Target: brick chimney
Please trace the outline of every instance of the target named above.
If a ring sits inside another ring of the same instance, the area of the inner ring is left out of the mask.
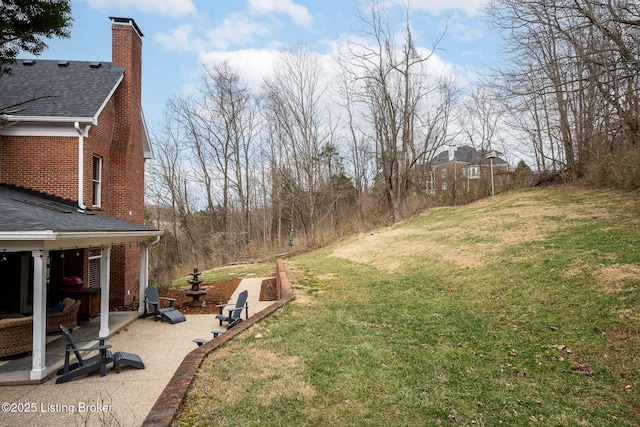
[[[142,33],[133,19],[112,17],[112,60],[113,66],[125,67],[123,79],[114,95],[115,126],[110,147],[110,165],[105,185],[109,195],[108,204],[103,207],[107,214],[132,222],[144,223],[144,178],[145,162],[143,146],[143,128],[141,98],[142,76]],[[115,246],[111,252],[111,281],[110,304],[112,308],[132,305],[134,296],[138,296],[140,272],[140,249],[135,245]]]
[[[114,66],[121,66],[125,67],[124,87],[130,97],[128,101],[132,104],[131,107],[141,110],[141,87],[142,65],[142,39],[143,35],[136,23],[132,18],[124,18],[110,17],[112,24],[112,62]]]
[[[116,126],[115,131],[115,138],[112,144],[111,153],[110,196],[113,203],[106,209],[110,214],[126,220],[140,223],[144,223],[144,157],[142,143],[143,131],[141,97],[142,75],[142,33],[133,19],[112,17],[112,62],[114,66],[124,67],[124,77],[115,95]]]

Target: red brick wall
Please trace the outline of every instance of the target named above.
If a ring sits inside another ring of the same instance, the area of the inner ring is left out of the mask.
[[[0,138],[0,183],[16,185],[73,200],[77,200],[78,152],[78,139],[67,137],[34,137],[13,136]]]
[[[125,66],[125,73],[121,85],[114,95],[114,106],[115,118],[114,135],[109,153],[110,167],[105,179],[108,184],[105,189],[108,199],[104,206],[105,211],[114,216],[138,223],[144,223],[144,166],[145,162],[142,144],[142,124],[141,105],[142,39],[133,26],[113,24],[112,29],[112,61],[115,66]],[[111,257],[117,261],[119,268],[112,267],[112,283],[119,286],[112,286],[111,307],[131,305],[134,295],[139,302],[139,274],[140,250],[137,244],[114,249]]]
[[[139,223],[144,223],[144,166],[145,162],[142,144],[141,91],[142,39],[133,26],[114,24],[112,28],[112,61],[115,66],[125,66],[125,74],[122,82],[99,116],[97,127],[91,127],[84,141],[84,161],[83,198],[86,206],[92,208],[93,155],[103,157],[103,178],[101,211],[108,215]],[[0,183],[11,184],[43,192],[70,200],[78,200],[78,137],[0,137]],[[130,305],[134,296],[138,299],[140,250],[138,244],[112,248],[111,285],[111,308]]]
[[[113,215],[109,208],[110,204],[110,199],[108,189],[108,179],[111,168],[110,147],[112,141],[114,137],[115,113],[115,104],[113,100],[109,100],[98,118],[98,126],[90,128],[89,135],[85,140],[84,167],[85,172],[84,179],[84,190],[83,195],[85,203],[89,208],[99,210],[108,215]],[[93,156],[102,157],[102,179],[101,204],[100,208],[92,206],[93,194]]]
[[[134,297],[136,302],[139,302],[139,272],[140,252],[138,244],[131,244],[111,248],[111,281],[110,304],[112,310],[118,308],[125,307],[133,309]]]
[[[141,38],[131,25],[112,25],[113,32],[112,57],[113,65],[125,67],[125,74],[121,86],[114,96],[116,116],[114,139],[111,148],[111,164],[112,168],[109,178],[109,194],[113,202],[109,207],[110,213],[121,218],[140,223],[144,223],[144,155],[142,146],[141,91]]]

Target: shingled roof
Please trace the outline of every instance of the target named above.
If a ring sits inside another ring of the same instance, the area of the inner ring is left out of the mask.
[[[0,185],[0,212],[2,212],[2,232],[45,231],[51,231],[55,233],[100,232],[149,232],[156,236],[157,230],[151,227],[119,219],[88,210],[79,212],[77,205],[70,201],[7,185]]]
[[[479,151],[470,146],[464,145],[454,149],[453,155],[452,159],[448,150],[441,152],[435,156],[432,163],[435,164],[440,164],[447,163],[451,161],[467,163],[473,165],[481,164],[484,151]],[[507,164],[507,162],[498,156],[493,161],[495,165]],[[483,162],[488,164],[488,159]]]
[[[117,67],[108,62],[64,61],[33,59],[27,60],[19,59],[11,69],[11,74],[0,77],[0,109],[9,109],[14,111],[11,115],[21,117],[64,118],[96,118],[124,75],[124,67]]]

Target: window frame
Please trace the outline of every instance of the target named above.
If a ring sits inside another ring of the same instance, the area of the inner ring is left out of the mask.
[[[92,176],[92,207],[102,207],[102,197],[101,197],[103,178],[103,157],[94,154],[92,166],[93,167]]]

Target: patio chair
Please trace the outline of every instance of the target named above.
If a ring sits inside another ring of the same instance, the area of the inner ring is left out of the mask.
[[[148,285],[145,290],[145,296],[143,318],[153,316],[155,322],[160,318],[163,322],[165,318],[172,324],[178,323],[186,320],[186,317],[179,311],[173,308],[173,304],[177,300],[173,298],[160,297],[157,288]],[[169,307],[161,308],[160,301],[161,299],[169,301]]]
[[[120,373],[120,365],[127,365],[135,367],[139,369],[144,369],[144,364],[138,355],[125,352],[116,352],[113,355],[109,349],[113,346],[105,344],[106,338],[97,338],[75,341],[71,335],[69,329],[62,325],[60,325],[63,335],[67,342],[65,352],[65,362],[64,367],[57,371],[58,378],[56,380],[56,384],[63,383],[73,379],[96,371],[100,371],[100,376],[106,376],[106,368],[108,364],[113,362],[116,373]],[[86,348],[79,348],[77,343],[85,343],[88,342],[99,342],[99,345]],[[98,354],[85,358],[81,352],[93,352],[98,351]],[[75,363],[70,363],[70,353],[74,353],[77,360]]]
[[[236,303],[216,305],[219,311],[216,317],[219,321],[221,327],[223,322],[227,322],[230,325],[237,319],[241,317],[242,311],[244,308],[245,312],[245,319],[248,319],[248,305],[247,301],[248,295],[248,290],[243,290],[238,296]],[[224,308],[230,306],[234,306],[234,308],[227,308],[228,315],[224,315],[223,312]]]
[[[226,330],[216,329],[211,331],[212,334],[214,339],[218,337],[221,334],[227,331],[243,321],[242,318],[239,317],[234,320],[227,326]],[[205,339],[201,338],[195,338],[197,339],[193,339],[193,342],[197,344],[198,346],[199,347],[204,344],[210,341],[210,340]]]

